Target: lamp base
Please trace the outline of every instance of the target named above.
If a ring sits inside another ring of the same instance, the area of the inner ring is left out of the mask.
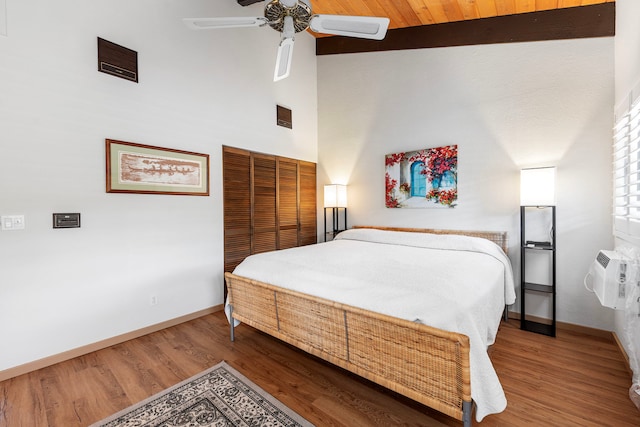
[[[347,208],[329,207],[331,208],[324,208],[324,242],[331,240],[339,233],[347,229]],[[331,210],[331,229],[327,230],[327,210]],[[339,220],[341,219],[339,213],[340,210],[343,210],[342,222]],[[332,238],[328,239],[329,235]]]

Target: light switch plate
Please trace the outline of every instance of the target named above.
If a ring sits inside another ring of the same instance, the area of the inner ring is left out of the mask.
[[[20,230],[25,228],[24,215],[6,215],[0,217],[1,225],[1,230]]]

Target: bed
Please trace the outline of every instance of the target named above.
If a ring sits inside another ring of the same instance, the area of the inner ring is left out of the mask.
[[[228,292],[226,310],[230,320],[232,341],[235,327],[240,321],[314,355],[461,421],[471,427],[471,413],[475,405],[475,420],[480,421],[488,414],[501,412],[506,406],[506,398],[486,350],[494,341],[505,306],[515,303],[513,275],[506,251],[506,233],[372,227],[358,227],[341,233],[331,242],[254,255],[246,258],[233,272],[225,274]]]

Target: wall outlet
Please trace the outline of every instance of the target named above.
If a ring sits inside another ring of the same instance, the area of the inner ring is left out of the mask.
[[[150,305],[153,306],[157,305],[158,303],[158,299],[156,295],[152,295],[150,298]]]

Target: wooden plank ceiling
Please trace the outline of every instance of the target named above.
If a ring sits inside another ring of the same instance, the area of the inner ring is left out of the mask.
[[[386,16],[390,18],[390,26],[385,38],[379,41],[351,37],[327,36],[311,32],[316,38],[316,55],[348,53],[488,44],[542,41],[600,37],[611,37],[615,35],[615,0],[312,0],[313,13],[322,14],[376,16]]]
[[[615,0],[311,0],[313,13],[320,14],[356,15],[367,16],[387,16],[390,20],[389,29],[393,29],[454,22],[520,14],[525,13],[545,11],[615,2]],[[317,37],[326,36],[321,34],[313,33]]]

